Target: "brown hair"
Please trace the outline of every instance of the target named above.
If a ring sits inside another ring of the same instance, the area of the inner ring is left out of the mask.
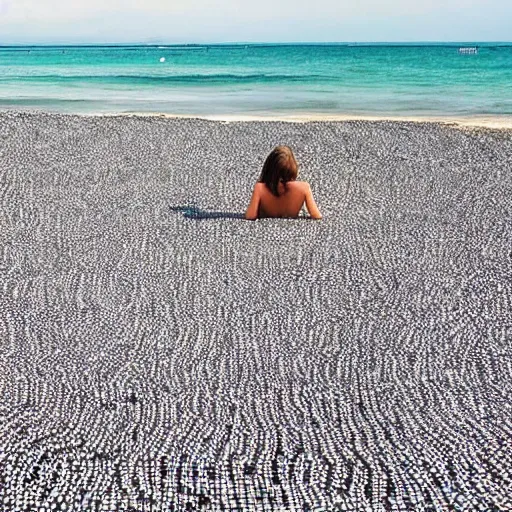
[[[263,182],[274,196],[279,196],[278,189],[279,182],[283,182],[286,187],[286,182],[296,180],[298,172],[298,164],[290,147],[281,145],[273,149],[266,159],[258,182]]]

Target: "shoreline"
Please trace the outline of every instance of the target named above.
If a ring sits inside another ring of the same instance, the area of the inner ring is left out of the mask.
[[[197,119],[222,122],[222,123],[243,122],[279,122],[298,123],[321,122],[344,122],[353,121],[376,122],[409,122],[421,124],[432,123],[455,126],[463,128],[481,128],[505,130],[512,130],[512,115],[494,116],[490,115],[474,116],[407,116],[353,114],[333,114],[315,113],[283,115],[279,114],[205,114],[177,114],[161,112],[147,112],[143,111],[125,112],[92,112],[88,113],[78,112],[62,112],[31,109],[22,110],[10,109],[1,111],[0,114],[18,112],[22,113],[88,117],[151,117],[171,119]]]
[[[453,116],[427,116],[423,117],[415,116],[387,116],[336,114],[325,114],[317,113],[293,115],[276,115],[272,114],[246,115],[241,114],[233,115],[206,115],[178,114],[143,112],[127,112],[129,113],[93,114],[83,114],[87,115],[114,117],[118,116],[137,117],[158,117],[174,119],[199,119],[229,123],[234,122],[284,122],[297,123],[320,122],[344,122],[348,121],[393,122],[435,123],[449,125],[457,125],[463,127],[475,127],[512,130],[512,115],[505,118],[489,116],[463,116],[459,117]]]

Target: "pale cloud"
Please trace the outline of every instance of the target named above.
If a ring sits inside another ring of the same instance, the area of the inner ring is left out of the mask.
[[[2,17],[6,17],[11,7],[11,0],[0,0],[0,19],[1,21]]]
[[[314,15],[333,15],[337,17],[366,14],[398,14],[406,11],[412,14],[424,13],[432,10],[432,2],[412,2],[408,0],[395,0],[389,4],[376,0],[360,0],[356,2],[341,2],[334,0],[280,0],[262,0],[241,2],[237,0],[197,0],[193,2],[181,0],[169,2],[158,0],[147,0],[143,2],[139,0],[38,0],[0,0],[0,5],[9,6],[4,21],[45,21],[74,20],[103,13],[141,12],[162,15],[186,14],[192,16],[199,13],[223,14],[224,16],[250,18],[254,16],[258,18],[273,18],[282,16],[294,18],[305,14]],[[454,0],[455,5],[460,2]]]
[[[507,0],[436,0],[417,2],[410,0],[390,0],[386,2],[375,0],[279,0],[196,0],[192,2],[184,0],[164,1],[158,0],[0,0],[0,45],[15,42],[133,42],[138,41],[189,42],[257,41],[329,41],[436,40],[511,40],[507,20],[512,19],[512,2]]]

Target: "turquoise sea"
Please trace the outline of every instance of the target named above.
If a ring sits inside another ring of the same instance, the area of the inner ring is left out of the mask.
[[[506,116],[512,114],[512,43],[476,43],[442,44],[271,44],[201,45],[67,46],[0,47],[0,109],[30,109],[82,113],[157,112],[163,113],[213,116],[232,115],[309,115],[444,116]],[[477,53],[461,53],[460,47],[478,47]]]

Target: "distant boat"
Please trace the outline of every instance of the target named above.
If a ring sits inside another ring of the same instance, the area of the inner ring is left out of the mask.
[[[478,52],[478,47],[460,47],[458,50],[459,54],[477,54]]]

